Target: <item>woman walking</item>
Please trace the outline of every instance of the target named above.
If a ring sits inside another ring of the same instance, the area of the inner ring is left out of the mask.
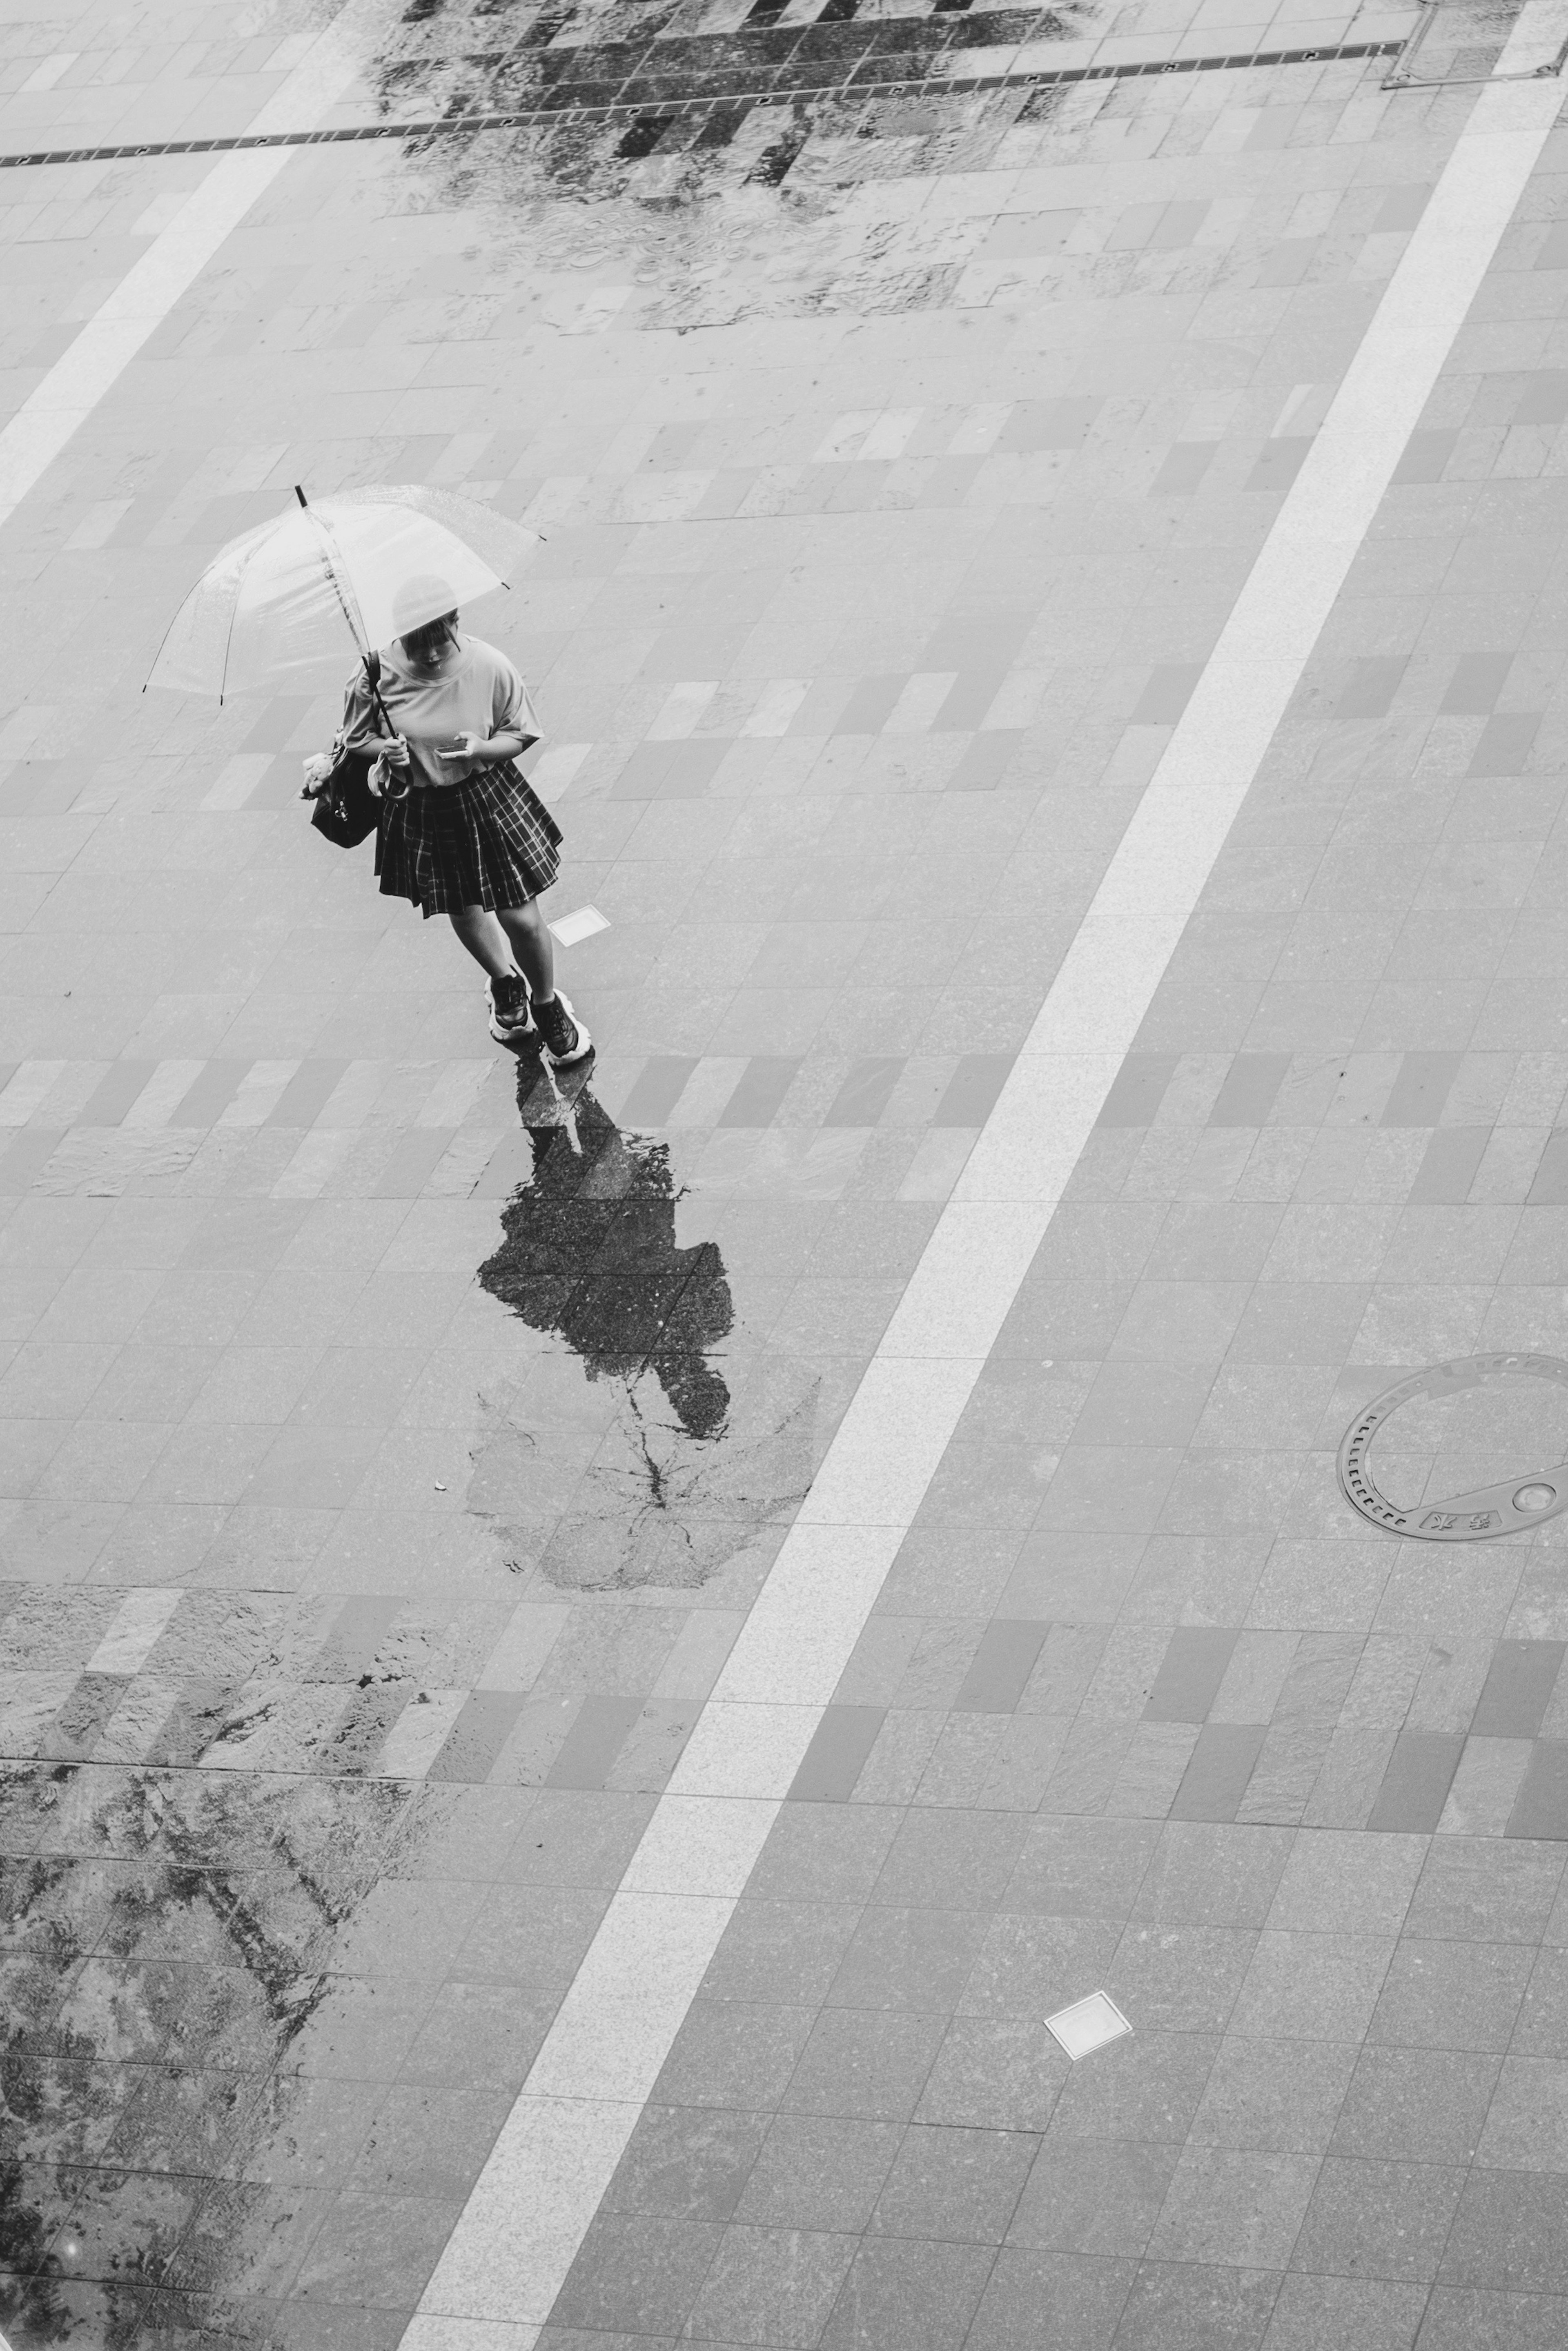
[[[541,733],[524,681],[504,653],[478,638],[459,633],[456,609],[442,609],[440,618],[413,622],[381,657],[380,699],[397,734],[383,736],[362,669],[349,688],[343,724],[348,748],[379,755],[373,775],[387,797],[377,838],[376,868],[382,894],[406,896],[426,916],[444,912],[459,939],[488,976],[491,1034],[512,1046],[534,1031],[552,1063],[575,1062],[591,1051],[591,1038],[554,981],[552,942],[537,900],[558,878],[560,831],[513,763]],[[441,580],[412,580],[397,601],[393,617],[444,606],[452,592]]]

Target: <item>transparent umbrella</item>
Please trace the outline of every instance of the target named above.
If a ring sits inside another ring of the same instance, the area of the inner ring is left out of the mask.
[[[147,684],[219,695],[256,688],[313,687],[341,681],[350,643],[358,653],[501,586],[520,569],[539,535],[474,500],[421,486],[369,486],[309,503],[298,490],[297,506],[235,539],[209,564],[173,617]]]

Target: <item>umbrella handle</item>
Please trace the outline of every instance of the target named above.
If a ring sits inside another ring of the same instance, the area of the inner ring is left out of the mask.
[[[372,648],[363,654],[362,659],[372,706],[380,721],[383,735],[387,737],[396,737],[397,731],[387,712],[380,692],[381,662],[379,652]]]

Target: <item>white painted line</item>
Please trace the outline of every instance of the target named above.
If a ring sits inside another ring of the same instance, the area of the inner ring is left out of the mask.
[[[282,148],[227,154],[210,170],[135,264],[85,322],[78,335],[0,432],[0,526],[4,525],[284,166],[293,150]],[[252,133],[314,129],[352,84],[368,52],[361,41],[386,15],[385,0],[350,0],[248,126]],[[68,68],[72,57],[63,54],[42,64],[26,88],[49,88],[37,75]]]
[[[630,1868],[403,2337],[407,2351],[436,2351],[435,2322],[493,2320],[523,2329],[544,2325],[668,2049],[734,1904],[727,1892],[762,1841],[930,1479],[1324,623],[1553,124],[1563,95],[1556,82],[1509,82],[1483,89],[1058,977],[695,1732]],[[1531,0],[1499,68],[1533,38],[1542,0]],[[841,448],[858,420],[841,419],[831,438]],[[724,1811],[711,1832],[695,1826],[704,1807]],[[661,1882],[658,1895],[639,1890],[648,1868]]]
[[[175,216],[185,200],[186,191],[183,189],[167,190],[147,205],[131,225],[130,234],[133,236],[152,236],[161,232]]]
[[[641,2106],[650,2095],[664,2055],[689,2007],[733,1907],[733,1897],[643,1893],[622,1886],[615,1896],[553,2022],[528,2078],[532,2095]],[[518,2314],[502,2278],[488,2281],[486,2302],[470,2314],[504,2316]]]
[[[693,1894],[736,1897],[741,1893],[777,1809],[772,1803],[739,1799],[719,1802],[674,1794],[660,1806],[628,1867],[622,1888],[629,1892]]]
[[[506,2298],[522,2272],[540,2279],[565,2276],[586,2225],[580,2214],[591,2216],[641,2111],[641,2101],[620,2104],[533,2096],[527,2089],[518,2098],[465,2205],[453,2239],[402,2342],[411,2351],[424,2351],[443,2338],[420,2331],[426,2319],[507,2319]],[[464,2308],[448,2313],[435,2298],[459,2241],[463,2243]],[[538,2325],[518,2311],[510,2315],[511,2325]]]
[[[608,920],[593,906],[588,904],[547,925],[554,937],[562,947],[573,946],[611,927]]]
[[[823,1701],[778,1705],[765,1700],[736,1704],[724,1695],[723,1676],[701,1714],[668,1786],[674,1798],[695,1797],[746,1805],[744,1818],[758,1834],[758,1851],[768,1824],[764,1808],[782,1801],[821,1714]],[[749,1664],[750,1651],[747,1645],[742,1665]],[[744,1630],[737,1646],[747,1643]]]

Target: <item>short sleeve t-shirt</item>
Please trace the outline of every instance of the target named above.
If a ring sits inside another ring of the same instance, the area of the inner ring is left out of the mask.
[[[484,769],[481,762],[443,759],[436,755],[467,732],[486,739],[503,732],[536,739],[542,731],[522,676],[506,655],[483,640],[462,635],[457,660],[444,674],[434,678],[412,672],[397,643],[381,653],[381,697],[390,719],[410,746],[410,784],[413,789],[450,787]],[[345,732],[350,747],[381,731],[361,669],[350,684],[345,711]]]

